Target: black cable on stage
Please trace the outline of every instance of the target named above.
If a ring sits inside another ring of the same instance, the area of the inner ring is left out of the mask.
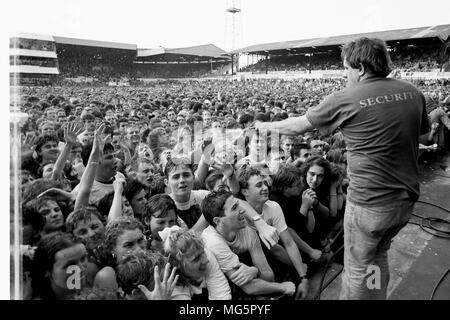
[[[413,213],[412,215],[421,219],[420,223],[409,221],[408,223],[420,226],[422,230],[428,233],[437,237],[443,238],[450,239],[450,229],[441,229],[437,227],[432,225],[432,222],[436,222],[438,223],[450,225],[450,220],[433,217],[426,217],[418,215]],[[443,207],[429,202],[418,200],[417,202],[432,206],[440,209],[450,214],[450,211]]]
[[[442,276],[438,282],[435,286],[429,299],[429,300],[433,300],[435,294],[438,288],[447,275],[448,273],[449,275],[450,269],[449,267],[447,270]]]

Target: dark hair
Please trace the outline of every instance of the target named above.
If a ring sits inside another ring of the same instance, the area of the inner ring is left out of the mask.
[[[224,217],[224,207],[226,200],[233,194],[228,191],[221,191],[215,192],[213,191],[206,196],[203,200],[201,204],[201,210],[203,214],[205,219],[208,223],[214,227],[217,227],[213,220],[216,217]]]
[[[300,169],[295,166],[291,165],[282,165],[279,169],[276,175],[274,175],[272,183],[272,193],[282,194],[284,189],[289,188],[299,181],[302,181],[301,177],[301,173]]]
[[[35,144],[35,150],[38,155],[38,162],[40,162],[42,161],[42,157],[39,153],[44,144],[50,141],[53,141],[57,143],[58,145],[59,141],[59,140],[56,134],[51,134],[53,135],[40,136],[37,140]]]
[[[223,179],[224,176],[222,172],[214,171],[210,174],[209,174],[205,180],[205,185],[207,189],[207,190],[212,191],[217,181]]]
[[[175,170],[178,166],[183,166],[191,170],[193,175],[194,173],[193,165],[183,160],[188,160],[186,159],[174,159],[171,157],[169,157],[164,169],[164,173],[166,178],[168,179],[171,171]]]
[[[247,189],[248,187],[248,182],[251,177],[257,175],[262,175],[261,171],[251,166],[243,166],[241,170],[239,171],[238,175],[238,179],[241,191],[243,189]]]
[[[91,120],[95,120],[95,119],[94,115],[87,113],[86,115],[85,113],[81,119],[82,121]]]
[[[66,225],[66,232],[71,233],[73,232],[79,222],[86,222],[91,221],[92,217],[93,216],[97,217],[104,225],[105,223],[104,218],[103,218],[95,207],[83,207],[83,208],[76,210],[69,214],[69,215],[66,220],[65,227]]]
[[[309,143],[294,143],[291,149],[290,155],[293,160],[297,157],[301,155],[300,154],[301,149],[311,149]]]
[[[117,243],[117,240],[122,233],[126,230],[132,230],[139,229],[142,231],[144,230],[143,225],[136,218],[124,216],[113,220],[109,222],[106,226],[105,231],[105,244],[107,249],[112,252]]]
[[[344,159],[344,152],[347,150],[343,149],[340,149],[336,148],[328,151],[328,152],[326,155],[326,159],[332,163],[338,164],[342,164]]]
[[[43,229],[45,225],[46,219],[43,215],[41,215],[35,206],[31,205],[25,205],[22,209],[22,226],[31,226],[35,233],[35,236],[31,239],[30,240],[31,243],[22,243],[26,245],[28,245],[26,244],[33,245],[38,239],[39,241],[39,234]]]
[[[61,232],[55,232],[44,236],[39,242],[36,250],[34,254],[32,272],[32,293],[34,298],[49,299],[56,299],[55,295],[51,288],[47,273],[52,271],[55,260],[55,255],[60,251],[74,246],[80,243],[76,238],[69,234]]]
[[[330,182],[337,181],[342,177],[345,176],[345,173],[343,168],[337,164],[333,163],[330,163],[329,166],[330,167],[329,180]]]
[[[150,218],[152,215],[156,218],[162,218],[166,217],[168,213],[172,210],[177,214],[177,208],[174,201],[169,195],[165,194],[158,194],[151,196],[147,203],[146,211],[144,217]],[[158,216],[154,215],[159,212]]]
[[[154,270],[155,266],[159,267],[160,277],[163,273],[168,260],[168,259],[158,252],[143,250],[138,251],[125,254],[116,267],[118,285],[122,289],[125,294],[131,294],[134,289],[138,290],[138,285],[143,285],[150,290],[153,290],[155,285],[154,278]]]
[[[324,168],[324,179],[323,181],[319,187],[319,189],[325,189],[325,187],[330,181],[329,182],[330,170],[330,164],[328,160],[326,160],[321,156],[311,156],[313,157],[308,158],[303,164],[300,169],[302,174],[303,184],[306,188],[308,185],[306,179],[308,171],[312,166],[316,165],[321,167]]]
[[[87,166],[88,161],[93,147],[93,145],[92,143],[88,143],[88,144],[82,146],[81,157],[82,157],[82,161],[84,166]],[[104,145],[103,152],[103,153],[110,152],[114,152],[114,147],[111,143],[107,143]]]
[[[127,200],[131,203],[134,196],[140,192],[141,190],[145,190],[145,186],[141,183],[135,179],[131,178],[128,178],[126,182],[126,185],[123,192]]]
[[[117,120],[117,126],[120,127],[120,124],[123,123],[129,123],[128,119],[124,118],[121,118]]]
[[[37,198],[38,195],[47,190],[51,188],[56,188],[63,189],[65,186],[61,181],[41,178],[40,178],[31,182],[23,189],[22,194],[22,203],[26,204],[29,201]]]
[[[372,39],[364,37],[347,43],[343,46],[341,54],[342,60],[346,60],[349,66],[356,69],[360,67],[360,63],[371,73],[376,76],[385,77],[390,73],[390,65],[391,61],[385,42],[379,39]]]
[[[150,185],[150,195],[154,195],[164,193],[165,191],[166,186],[164,180],[164,176],[159,175],[155,175]]]

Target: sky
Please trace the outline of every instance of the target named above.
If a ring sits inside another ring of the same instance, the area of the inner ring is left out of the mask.
[[[184,47],[211,43],[225,50],[232,48],[232,14],[227,14],[225,9],[231,7],[239,7],[242,11],[235,15],[235,49],[254,44],[329,36],[446,24],[450,24],[450,0],[440,0],[415,1],[407,0],[346,0],[334,1],[242,0],[238,1],[226,0],[166,0],[162,1],[144,0],[111,1],[95,0],[17,0],[7,1],[10,14],[7,15],[8,25],[13,31],[28,32],[87,39],[137,44],[139,48],[153,48],[161,46],[168,48]]]
[[[14,32],[23,32],[95,40],[135,44],[140,48],[154,48],[158,47],[175,48],[207,44],[211,43],[227,51],[233,49],[231,41],[232,19],[225,9],[233,6],[241,9],[240,13],[235,15],[236,48],[263,43],[389,30],[446,24],[450,24],[450,0],[428,0],[424,1],[408,0],[318,0],[314,1],[286,0],[245,0],[237,1],[217,0],[165,0],[161,1],[145,0],[128,0],[124,1],[108,0],[7,0],[0,2],[0,35],[2,46],[0,62],[2,72],[0,72],[2,105],[0,119],[4,122],[0,126],[0,149],[9,151],[9,71],[9,44],[8,37]],[[2,250],[0,266],[0,299],[9,299],[9,214],[3,214],[0,226],[0,246]],[[5,155],[0,158],[1,203],[9,203],[9,156]]]

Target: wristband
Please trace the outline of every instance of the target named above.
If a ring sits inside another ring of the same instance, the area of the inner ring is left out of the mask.
[[[257,215],[258,216],[252,217],[253,222],[254,222],[258,221],[262,219],[261,216]]]
[[[296,286],[297,286],[303,282],[303,280],[308,280],[306,275],[302,276],[301,275],[298,279]]]

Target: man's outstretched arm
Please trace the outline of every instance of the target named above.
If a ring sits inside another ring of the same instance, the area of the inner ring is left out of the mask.
[[[314,128],[305,115],[298,117],[292,117],[281,121],[271,122],[255,122],[255,128],[261,130],[271,130],[278,131],[280,134],[293,136],[301,134],[305,132],[310,131]]]

